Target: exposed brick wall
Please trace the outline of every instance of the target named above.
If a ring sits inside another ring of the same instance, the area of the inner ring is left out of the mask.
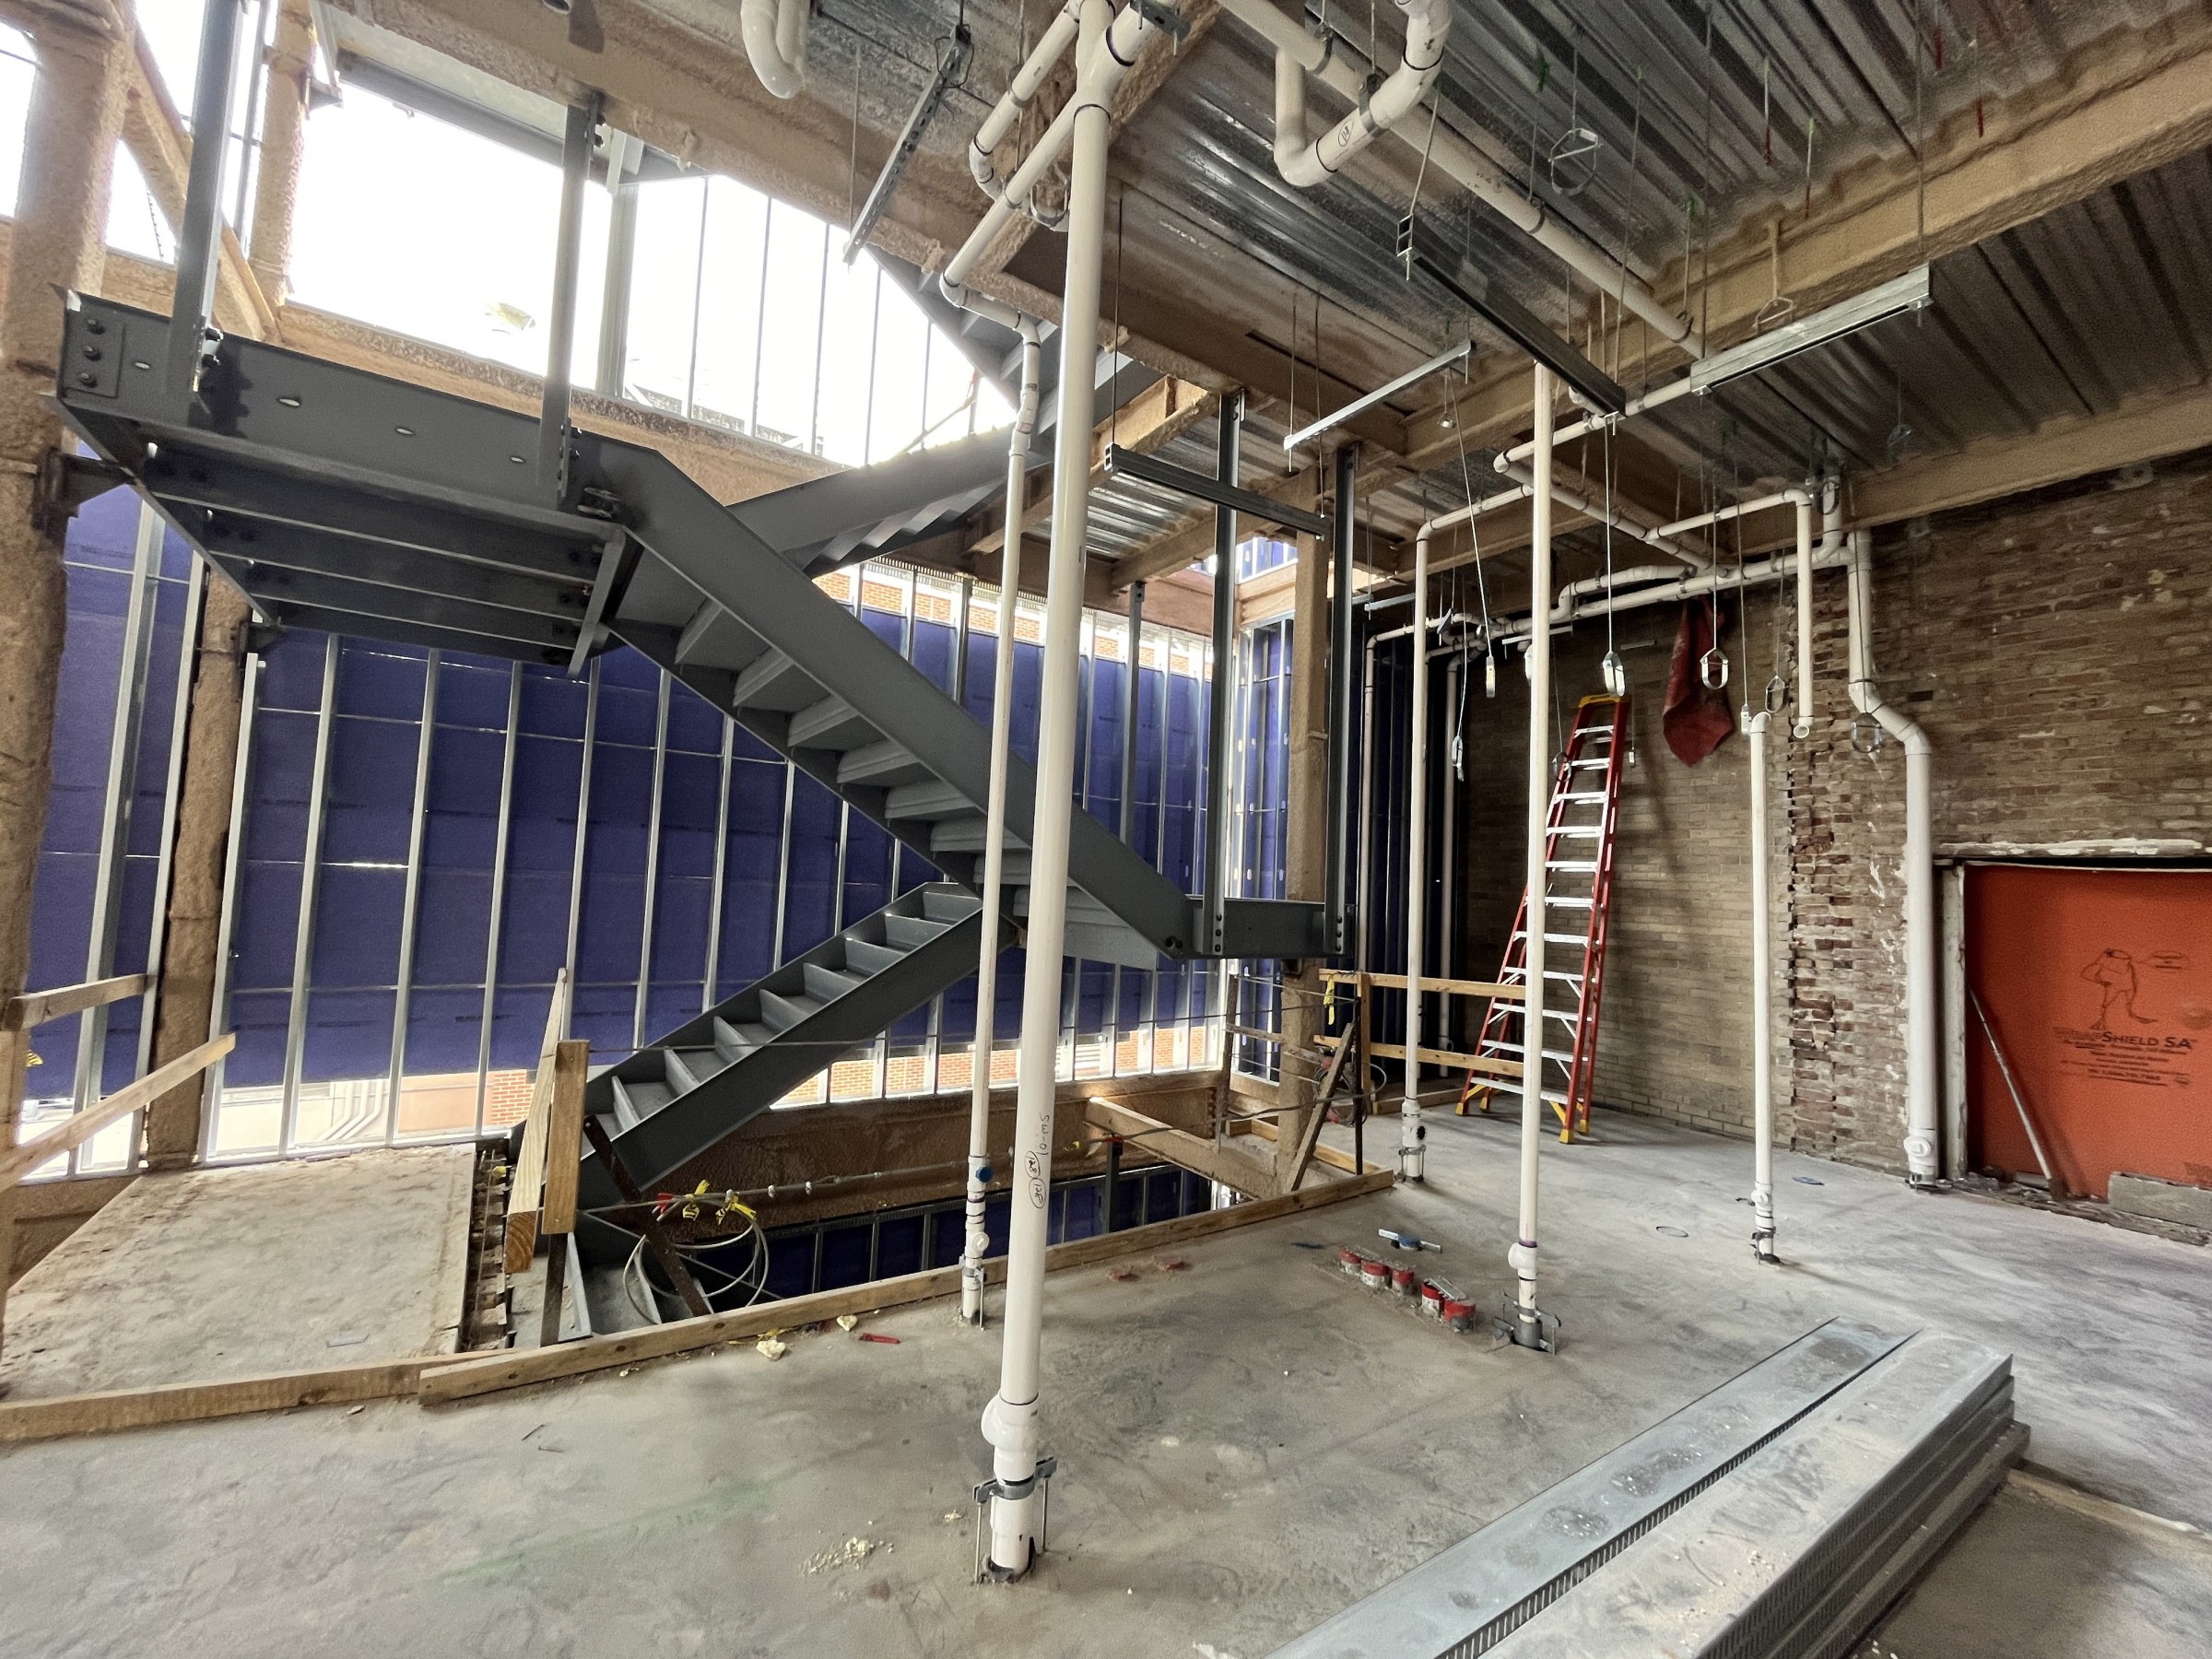
[[[2131,477],[2102,477],[1879,533],[1875,540],[1873,656],[1883,692],[1927,730],[1935,750],[1935,834],[1939,856],[2065,850],[2203,852],[2212,834],[2212,451]],[[1816,597],[1817,732],[1803,744],[1775,733],[1771,779],[1777,960],[1787,973],[1777,1008],[1777,1099],[1782,1136],[1799,1148],[1901,1169],[1905,1075],[1901,887],[1903,754],[1893,743],[1868,758],[1850,747],[1843,577],[1821,575]],[[1739,1135],[1750,1128],[1747,742],[1740,732],[1695,770],[1666,753],[1657,729],[1676,606],[1621,617],[1616,632],[1633,679],[1640,764],[1625,774],[1612,941],[1595,1088],[1598,1101]],[[1499,957],[1521,888],[1526,688],[1516,666],[1502,675],[1498,700],[1470,704],[1468,779],[1462,800],[1461,971],[1487,978]],[[1557,645],[1562,699],[1596,688],[1603,625],[1586,623]],[[1749,625],[1750,677],[1763,686],[1773,651],[1772,612],[1755,597]],[[1728,651],[1742,676],[1746,645],[1733,637]]]
[[[2084,849],[2202,853],[2212,837],[2212,451],[2141,473],[2109,475],[1886,531],[1875,538],[1873,658],[1880,688],[1926,729],[1934,749],[1935,839],[1939,856]],[[1905,1058],[1900,852],[1903,827],[1902,752],[1890,744],[1871,759],[1852,752],[1841,716],[1790,757],[1793,1107],[1790,1123],[1798,1146],[1900,1168]],[[1842,579],[1822,577],[1818,650],[1824,688],[1840,685],[1846,647]]]

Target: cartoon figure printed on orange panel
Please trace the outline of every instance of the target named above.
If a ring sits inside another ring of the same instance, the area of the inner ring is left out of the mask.
[[[2102,1002],[2091,1030],[2107,1030],[2115,1008],[2137,1024],[2156,1024],[2154,1018],[2138,1013],[2134,1006],[2138,988],[2137,967],[2130,952],[2109,947],[2083,970],[2081,978],[2100,987]]]

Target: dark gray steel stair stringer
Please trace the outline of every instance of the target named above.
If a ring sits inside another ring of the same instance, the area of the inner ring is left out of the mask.
[[[961,893],[969,912],[860,979],[859,983],[735,1058],[612,1137],[617,1153],[641,1187],[663,1181],[734,1134],[831,1064],[871,1043],[881,1032],[976,970],[981,935],[981,905]],[[761,994],[804,995],[809,969],[844,971],[851,943],[885,946],[888,920],[921,920],[929,896],[958,891],[942,885],[914,888],[596,1076],[586,1086],[586,1111],[606,1118],[615,1115],[616,1084],[658,1086],[665,1077],[665,1053],[717,1049],[716,1019],[739,1028],[762,1024]],[[583,1159],[582,1192],[591,1206],[616,1205],[619,1195],[594,1157]],[[1002,933],[1002,947],[1013,940],[1008,927]]]

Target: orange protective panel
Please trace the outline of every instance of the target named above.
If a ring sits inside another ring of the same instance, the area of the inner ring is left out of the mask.
[[[1966,967],[2059,1177],[2070,1191],[2104,1197],[2110,1174],[2124,1171],[2212,1187],[2212,872],[1994,866],[1970,867],[1967,879]],[[2037,1162],[1991,1045],[1971,1008],[1966,1012],[1970,1164],[2032,1173]]]

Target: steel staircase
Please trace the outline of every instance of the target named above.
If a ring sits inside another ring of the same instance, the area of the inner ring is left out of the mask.
[[[1542,1097],[1559,1119],[1562,1142],[1587,1134],[1603,982],[1621,765],[1625,758],[1630,704],[1626,698],[1594,696],[1581,700],[1556,775],[1546,818],[1547,913]],[[1496,1059],[1518,1061],[1524,1057],[1525,1006],[1521,997],[1493,997],[1488,1005],[1476,1053]],[[1525,888],[1496,982],[1518,985],[1527,984],[1528,897]],[[1472,1107],[1486,1112],[1500,1085],[1485,1074],[1470,1070],[1457,1108],[1464,1116]],[[1569,1006],[1554,1006],[1553,987],[1565,987]]]
[[[586,1088],[586,1110],[599,1115],[623,1164],[641,1183],[660,1181],[908,1013],[976,969],[982,906],[977,897],[951,884],[930,884],[909,892],[630,1056],[596,1074]]]
[[[1004,467],[1004,436],[982,437],[725,508],[653,449],[570,429],[557,481],[539,477],[537,418],[241,338],[210,338],[195,394],[181,401],[163,387],[170,320],[100,299],[75,297],[68,315],[60,399],[65,418],[100,458],[62,480],[65,499],[129,483],[250,596],[264,629],[303,627],[581,668],[595,652],[624,642],[654,661],[935,868],[947,885],[908,895],[625,1062],[594,1084],[590,1106],[617,1123],[616,1150],[641,1185],[660,1180],[835,1058],[841,1041],[858,1045],[973,968],[978,940],[952,895],[979,888],[989,767],[988,731],[813,582],[843,548],[877,546],[977,496]],[[1141,967],[1200,955],[1197,904],[1088,813],[1076,813],[1070,836],[1068,955]],[[1325,955],[1322,905],[1232,899],[1218,955],[1262,958]],[[1016,756],[1008,777],[1008,911],[1029,914],[1028,848],[1035,774]],[[587,1197],[610,1199],[603,1171],[586,1172]]]

